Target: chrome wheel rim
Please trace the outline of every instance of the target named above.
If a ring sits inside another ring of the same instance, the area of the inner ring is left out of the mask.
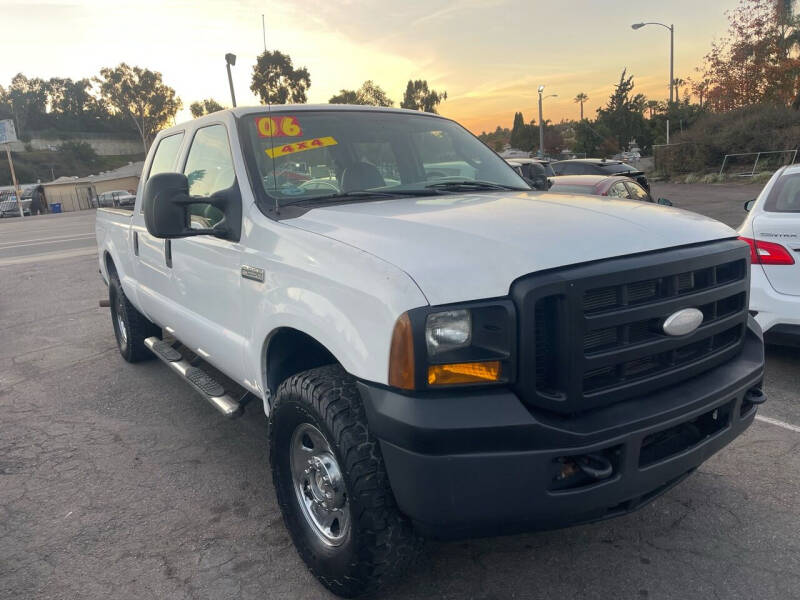
[[[328,546],[340,546],[345,540],[349,532],[351,519],[347,495],[341,470],[328,442],[320,431],[310,423],[300,423],[293,433],[290,445],[290,461],[293,485],[295,495],[301,510],[311,530],[321,542]]]
[[[117,303],[115,312],[115,316],[118,330],[119,334],[119,344],[123,349],[127,346],[127,342],[128,338],[126,325],[122,316],[120,308],[121,301]]]

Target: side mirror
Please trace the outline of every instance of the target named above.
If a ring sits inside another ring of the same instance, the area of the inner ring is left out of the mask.
[[[155,237],[168,239],[186,237],[200,234],[201,230],[191,230],[190,221],[189,206],[192,202],[188,192],[188,181],[185,175],[178,173],[160,173],[149,178],[145,185],[142,202],[145,224],[149,233]]]
[[[756,199],[752,199],[747,201],[744,203],[744,210],[749,213],[752,209],[756,201]]]
[[[657,203],[657,204],[665,206],[673,206],[673,204],[669,199],[663,198],[658,198]]]
[[[204,235],[213,235],[217,237],[239,241],[241,232],[241,199],[235,182],[232,187],[208,197],[193,197],[189,195],[188,178],[182,173],[160,173],[149,178],[145,185],[142,200],[145,224],[149,233],[158,238],[170,239]],[[192,227],[190,207],[194,205],[210,205],[224,213],[224,218],[212,228],[205,229]]]

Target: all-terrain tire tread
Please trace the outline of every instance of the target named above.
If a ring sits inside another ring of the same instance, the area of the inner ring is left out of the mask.
[[[117,274],[112,272],[110,276],[109,291],[112,319],[114,318],[114,311],[118,309],[123,313],[123,318],[128,326],[128,343],[125,351],[119,350],[126,361],[133,363],[151,359],[155,356],[144,344],[145,339],[152,336],[161,337],[161,329],[150,321],[135,308],[126,297]],[[121,294],[122,298],[121,306],[116,304],[116,294]]]
[[[423,542],[414,532],[410,522],[398,510],[389,482],[378,441],[368,429],[365,411],[354,379],[339,365],[328,365],[299,373],[288,378],[279,386],[270,419],[270,460],[275,474],[277,457],[272,432],[274,425],[273,417],[279,412],[281,403],[294,400],[308,403],[323,420],[335,439],[329,440],[341,457],[343,470],[349,477],[351,519],[355,530],[361,537],[349,574],[337,579],[327,578],[309,565],[312,572],[327,587],[339,595],[353,597],[371,593],[404,571],[419,556]],[[279,502],[289,501],[279,494]],[[308,549],[299,548],[301,555]]]

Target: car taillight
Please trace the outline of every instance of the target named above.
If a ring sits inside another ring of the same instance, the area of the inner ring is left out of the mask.
[[[750,259],[752,264],[773,265],[791,265],[795,263],[794,259],[788,250],[783,246],[777,243],[762,241],[740,236],[739,239],[747,243],[750,248]]]

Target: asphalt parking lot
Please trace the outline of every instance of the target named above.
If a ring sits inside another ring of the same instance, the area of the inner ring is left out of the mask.
[[[0,599],[121,599],[332,598],[307,571],[294,550],[282,522],[269,475],[263,413],[251,405],[243,419],[227,422],[158,361],[129,366],[117,353],[108,311],[97,306],[107,292],[97,273],[93,236],[94,211],[86,213],[0,220]],[[800,597],[800,350],[769,348],[765,386],[769,400],[748,432],[704,465],[689,479],[637,513],[604,523],[551,532],[451,543],[429,543],[424,557],[408,576],[384,592],[385,598],[566,599],[578,598],[785,599]],[[717,215],[735,226],[742,217],[741,205],[758,191],[751,186],[655,186],[654,195],[671,198],[677,206]]]

